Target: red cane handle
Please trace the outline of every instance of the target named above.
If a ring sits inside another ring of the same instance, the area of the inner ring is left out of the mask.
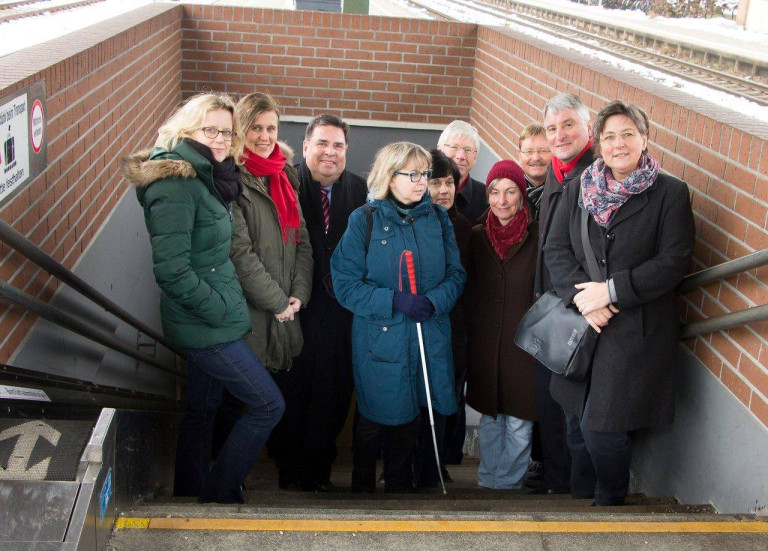
[[[410,288],[412,294],[417,294],[416,280],[414,264],[412,251],[406,249],[405,254],[406,266],[409,280],[409,284]]]

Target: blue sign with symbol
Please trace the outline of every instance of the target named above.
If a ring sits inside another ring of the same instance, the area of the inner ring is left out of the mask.
[[[103,523],[104,517],[112,497],[113,492],[112,475],[112,469],[111,466],[102,487],[99,498],[100,512],[100,523]]]

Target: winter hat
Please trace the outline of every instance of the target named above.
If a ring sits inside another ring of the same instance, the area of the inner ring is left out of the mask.
[[[517,185],[525,199],[526,195],[526,185],[524,173],[521,167],[515,162],[511,160],[501,160],[494,164],[488,174],[486,180],[486,187],[490,185],[494,180],[505,178],[509,179]]]

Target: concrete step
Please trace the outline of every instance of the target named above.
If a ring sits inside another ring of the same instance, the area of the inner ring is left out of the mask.
[[[406,496],[380,495],[361,497],[357,494],[340,493],[336,494],[310,494],[290,493],[290,495],[255,492],[245,492],[246,503],[237,510],[245,512],[269,509],[275,511],[285,510],[366,511],[372,510],[379,511],[466,512],[575,512],[588,515],[600,509],[614,510],[621,514],[638,513],[674,513],[687,514],[716,513],[710,505],[681,505],[671,498],[650,499],[641,495],[629,496],[627,504],[619,508],[591,507],[591,500],[575,500],[568,496],[537,496],[507,493],[503,494],[470,496],[464,495],[410,495]],[[136,509],[143,515],[145,511],[150,516],[162,515],[165,510],[185,510],[185,514],[196,516],[205,515],[209,505],[204,506],[189,498],[167,498],[160,502],[153,502]],[[210,506],[210,511],[222,507],[214,504]]]
[[[340,456],[331,479],[334,485],[327,494],[279,490],[276,469],[263,457],[246,481],[245,505],[200,504],[193,498],[162,497],[122,512],[110,543],[110,551],[198,549],[273,549],[308,550],[411,549],[445,551],[501,551],[559,549],[667,549],[677,551],[708,549],[768,550],[768,523],[752,517],[721,516],[709,505],[682,505],[671,497],[649,497],[639,493],[631,494],[623,507],[591,507],[591,500],[573,500],[570,495],[540,495],[521,490],[491,490],[477,487],[477,459],[465,459],[462,465],[448,466],[454,482],[448,484],[447,496],[437,489],[423,490],[410,494],[387,494],[379,484],[374,494],[349,493],[351,462],[347,451]]]

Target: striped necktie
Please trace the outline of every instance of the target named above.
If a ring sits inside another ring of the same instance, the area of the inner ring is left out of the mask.
[[[324,225],[324,229],[326,234],[328,233],[330,220],[330,204],[328,195],[329,189],[321,186],[321,203],[323,214]]]

